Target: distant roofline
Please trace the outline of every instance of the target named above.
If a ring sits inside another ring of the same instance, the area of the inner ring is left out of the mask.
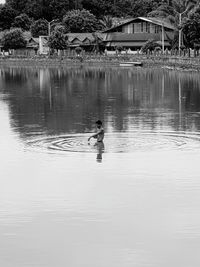
[[[150,22],[157,25],[164,26],[166,28],[173,29],[171,30],[176,30],[176,27],[170,23],[163,20],[159,18],[137,17],[135,18],[133,18],[126,21],[116,26],[110,28],[104,31],[103,32],[103,33],[107,33],[107,32],[116,28],[118,28],[124,25],[129,24],[129,23],[134,21],[138,19],[144,20],[145,21]]]

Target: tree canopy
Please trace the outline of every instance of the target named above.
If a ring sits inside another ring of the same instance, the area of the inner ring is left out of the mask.
[[[158,9],[155,9],[148,14],[151,17],[159,17],[164,18],[177,25],[181,26],[180,23],[180,14],[182,19],[183,19],[187,17],[193,12],[195,8],[198,4],[198,0],[163,0],[157,8]]]
[[[92,14],[88,11],[84,9],[82,10],[74,10],[70,11],[65,15],[63,19],[63,23],[65,27],[65,31],[68,32],[80,33],[83,32],[93,32],[97,31],[101,29],[101,25],[94,15]]]
[[[2,39],[2,45],[3,45],[5,49],[11,49],[24,48],[26,45],[26,41],[23,35],[23,33],[21,29],[19,29],[15,28],[17,29],[12,29],[8,31],[5,32]]]
[[[26,14],[22,14],[16,17],[15,18],[13,24],[12,22],[12,27],[18,28],[22,28],[21,29],[26,31],[30,30],[30,28],[32,21]]]
[[[76,9],[85,9],[89,11],[97,17],[98,19],[104,16],[108,15],[120,17],[133,16],[146,16],[150,12],[155,9],[162,0],[7,0],[6,5],[10,7],[16,11],[18,15],[22,13],[25,13],[36,20],[42,18],[43,18],[49,21],[56,18],[62,19],[63,16],[69,11]]]
[[[33,37],[46,36],[48,35],[48,21],[43,19],[40,19],[32,23],[30,30],[31,30],[31,33]]]
[[[196,44],[200,45],[200,12],[192,14],[189,18],[185,19],[187,20],[183,23],[184,43],[186,46],[187,47],[194,48],[195,44]]]
[[[0,7],[0,28],[1,30],[10,29],[11,26],[13,22],[15,17],[17,16],[17,12],[9,6],[5,5]]]
[[[50,48],[53,49],[59,50],[63,50],[67,48],[67,41],[68,39],[66,35],[64,35],[63,29],[58,27],[52,32],[52,34],[50,36],[48,43]]]

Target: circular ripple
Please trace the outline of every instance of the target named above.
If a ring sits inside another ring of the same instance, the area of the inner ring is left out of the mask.
[[[101,150],[100,152],[113,153],[129,153],[137,151],[167,150],[189,150],[200,149],[200,133],[170,132],[132,132],[126,133],[118,133],[106,134],[104,144],[104,146],[100,144],[95,146],[95,139],[88,145],[87,139],[89,134],[76,135],[71,135],[53,136],[36,139],[27,142],[28,147],[44,152],[58,153],[67,152],[97,153]]]

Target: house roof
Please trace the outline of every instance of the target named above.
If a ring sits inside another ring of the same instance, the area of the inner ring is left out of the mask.
[[[66,35],[68,36],[68,40],[71,44],[71,41],[73,44],[74,40],[76,40],[77,38],[78,41],[83,42],[88,41],[93,42],[95,41],[95,37],[94,37],[93,33],[67,33]],[[98,38],[102,40],[103,38],[103,34],[99,33],[94,33],[96,34]]]
[[[173,30],[177,29],[176,28],[175,26],[163,19],[159,18],[152,18],[148,17],[150,18],[144,17],[138,17],[136,18],[132,18],[120,24],[109,29],[103,32],[105,33],[110,31],[114,31],[113,30],[125,25],[126,25],[135,21],[136,20],[140,19],[141,20],[152,23],[157,25],[164,26],[166,28]]]

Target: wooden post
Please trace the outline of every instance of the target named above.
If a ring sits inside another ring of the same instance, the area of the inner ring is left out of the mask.
[[[164,44],[165,46],[164,41],[165,43],[164,36],[164,25],[162,23],[162,53],[164,56]]]

